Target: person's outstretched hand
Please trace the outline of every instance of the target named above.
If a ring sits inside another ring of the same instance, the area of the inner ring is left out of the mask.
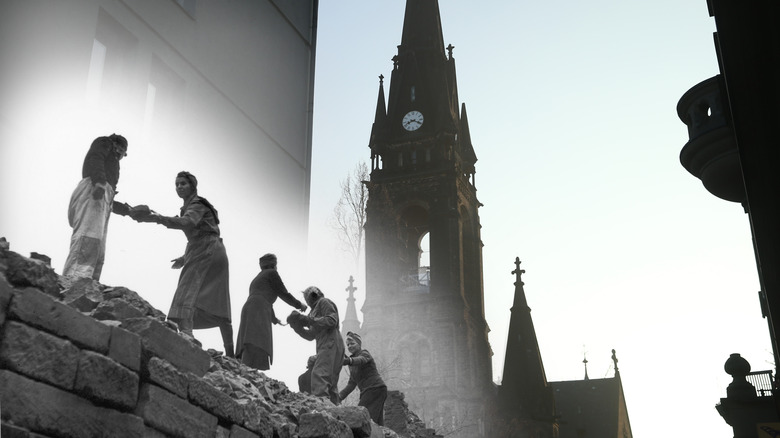
[[[133,220],[140,222],[147,222],[152,213],[151,209],[146,205],[138,205],[130,208],[128,214]]]

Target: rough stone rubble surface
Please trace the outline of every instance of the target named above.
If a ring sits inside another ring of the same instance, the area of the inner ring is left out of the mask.
[[[365,408],[354,406],[336,406],[326,399],[292,391],[286,385],[212,349],[206,351],[177,334],[176,327],[137,293],[124,287],[110,287],[90,279],[74,279],[59,276],[49,265],[48,257],[34,252],[29,258],[12,252],[5,241],[0,247],[0,411],[3,437],[192,437],[217,438],[437,437],[407,407],[402,394],[391,391],[385,416],[398,431],[372,423]]]

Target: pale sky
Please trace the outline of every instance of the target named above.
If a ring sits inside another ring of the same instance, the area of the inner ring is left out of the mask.
[[[679,164],[679,152],[687,140],[686,126],[677,118],[676,104],[686,90],[719,72],[712,37],[715,27],[704,0],[549,0],[544,2],[439,0],[445,44],[454,45],[460,101],[466,104],[477,161],[476,176],[482,229],[485,306],[493,351],[494,379],[500,379],[514,287],[514,258],[522,260],[525,288],[549,381],[583,379],[583,356],[587,355],[590,378],[613,377],[611,349],[616,349],[634,436],[698,435],[729,438],[733,433],[714,409],[731,381],[722,366],[731,353],[740,353],[757,370],[773,369],[766,321],[762,320],[757,295],[759,289],[748,219],[740,205],[715,198]],[[376,103],[379,74],[389,78],[402,30],[404,1],[333,0],[320,2],[316,68],[309,253],[308,260],[293,260],[280,249],[280,274],[293,294],[315,283],[345,311],[347,278],[355,274],[359,309],[365,292],[362,270],[354,270],[327,223],[339,196],[339,183],[359,161],[369,161],[368,141]],[[52,256],[54,269],[61,271],[70,234],[65,210],[90,140],[120,129],[73,126],[52,95],[53,107],[19,108],[38,115],[30,130],[45,152],[30,152],[30,144],[10,146],[30,174],[14,179],[13,197],[4,199],[1,232],[23,256],[34,250]],[[168,269],[168,260],[183,254],[185,241],[182,233],[113,217],[103,283],[130,287],[166,313],[180,272]],[[180,204],[173,187],[174,171],[208,169],[211,163],[199,163],[196,156],[160,157],[130,138],[129,156],[122,163],[121,200],[145,202],[164,214],[175,214]],[[231,269],[231,291],[235,328],[260,256],[245,257],[239,238],[245,230],[232,229],[227,190],[217,190],[215,176],[201,178],[201,192],[220,210]],[[284,327],[275,327],[275,362],[268,374],[297,391],[297,379],[314,347]],[[222,349],[217,329],[195,332],[207,348]],[[283,317],[292,309],[279,301],[275,311]],[[135,239],[132,246],[121,246],[119,236]]]
[[[482,229],[486,318],[490,326],[495,378],[501,377],[513,288],[514,257],[522,260],[523,279],[549,381],[583,379],[583,354],[587,355],[590,378],[612,377],[611,348],[616,350],[634,436],[734,436],[715,408],[731,379],[722,369],[730,353],[741,353],[756,370],[773,369],[766,321],[762,320],[757,295],[759,289],[748,219],[740,205],[715,198],[679,164],[679,152],[688,139],[687,130],[676,114],[677,100],[691,87],[719,72],[712,37],[715,27],[704,0],[495,1],[491,2],[440,0],[444,45],[454,44],[460,101],[466,104],[473,144],[477,155],[476,174]],[[380,75],[389,78],[402,30],[404,2],[322,1],[318,37],[311,230],[312,240],[338,197],[336,180],[346,175],[358,160],[369,160],[368,142]]]

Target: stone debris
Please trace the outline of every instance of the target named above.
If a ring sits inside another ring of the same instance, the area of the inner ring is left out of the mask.
[[[38,253],[30,259],[11,252],[4,238],[0,242],[0,365],[0,405],[4,407],[0,435],[57,437],[64,436],[194,437],[301,438],[356,437],[364,438],[436,437],[405,405],[393,406],[391,411],[397,412],[395,423],[404,423],[397,432],[372,422],[365,407],[336,406],[326,399],[292,391],[286,385],[213,349],[205,351],[178,335],[176,325],[166,321],[165,314],[153,307],[137,293],[124,287],[110,287],[93,280],[61,277],[54,272],[47,257]],[[36,402],[41,398],[71,400],[66,404]],[[57,422],[64,417],[70,418],[65,424]]]

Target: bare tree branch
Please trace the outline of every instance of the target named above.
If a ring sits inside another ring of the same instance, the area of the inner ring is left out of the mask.
[[[346,178],[340,182],[341,195],[334,209],[331,225],[338,233],[344,250],[350,253],[357,269],[363,251],[364,235],[364,227],[366,220],[366,204],[368,196],[368,191],[364,183],[369,177],[368,166],[363,162],[359,162]]]

